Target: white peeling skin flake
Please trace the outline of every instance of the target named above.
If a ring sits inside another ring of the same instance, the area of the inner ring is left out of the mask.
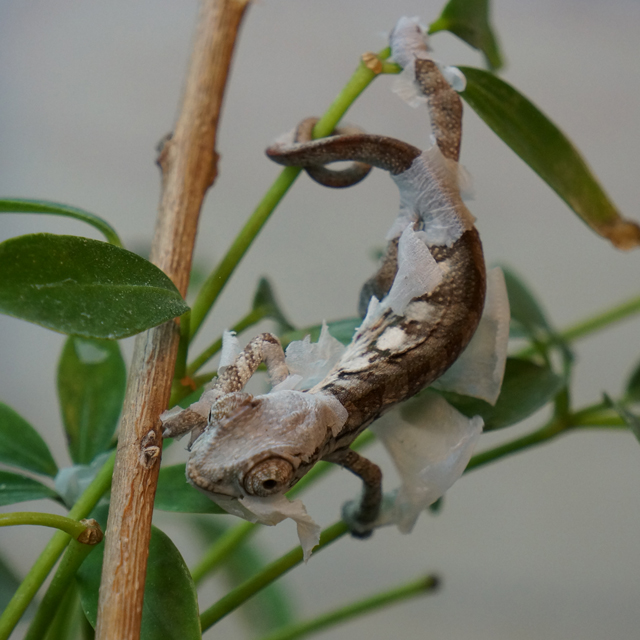
[[[398,218],[387,235],[388,239],[396,237],[405,224],[404,220],[421,219],[429,246],[438,245],[451,246],[467,230],[472,229],[475,219],[463,203],[460,195],[457,176],[451,164],[446,161],[436,144],[416,158],[409,169],[392,177],[400,192],[400,211]]]
[[[460,478],[472,455],[481,434],[483,423],[480,417],[468,418],[457,411],[435,392],[424,391],[418,398],[408,401],[400,411],[395,410],[377,422],[371,427],[389,453],[402,480],[402,484],[391,499],[386,500],[376,525],[396,524],[401,532],[410,533],[420,513],[439,498]]]
[[[496,403],[501,389],[506,363],[509,334],[510,312],[507,291],[503,273],[500,268],[495,268],[487,273],[487,292],[484,310],[478,327],[470,343],[458,359],[432,386],[436,388],[482,399],[493,405]]]

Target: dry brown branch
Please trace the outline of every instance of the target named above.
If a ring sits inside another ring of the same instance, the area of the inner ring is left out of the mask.
[[[96,640],[134,640],[139,637],[152,513],[162,447],[159,416],[168,403],[179,338],[178,324],[172,321],[137,336],[121,423],[108,524],[96,633]],[[216,134],[222,100],[238,30],[249,0],[203,0],[180,114],[172,138],[164,145],[159,160],[163,175],[162,195],[150,259],[170,276],[182,294],[186,293],[199,214],[205,194],[216,177],[217,155],[215,151]]]

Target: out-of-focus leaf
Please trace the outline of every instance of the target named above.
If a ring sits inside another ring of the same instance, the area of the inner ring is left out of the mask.
[[[633,372],[628,381],[626,386],[625,399],[630,402],[640,402],[640,362]]]
[[[564,384],[562,378],[549,369],[527,360],[508,358],[501,393],[495,406],[492,406],[485,401],[449,392],[440,392],[447,401],[459,411],[469,417],[479,415],[484,419],[484,431],[500,429],[520,422],[552,400]]]
[[[32,322],[60,332],[88,337],[115,339],[133,335],[184,313],[189,309],[170,279],[159,269],[149,262],[130,252],[110,244],[80,237],[45,234],[33,234],[10,239],[0,244],[0,312]]]
[[[196,640],[201,638],[196,590],[187,567],[181,555],[169,537],[156,527],[152,527],[152,532],[149,550],[140,640]],[[82,564],[77,576],[83,610],[94,628],[97,620],[98,593],[102,568],[104,545],[99,545]]]
[[[227,513],[215,503],[188,483],[185,476],[185,464],[179,464],[168,466],[163,466],[160,470],[154,505],[159,510],[186,513],[198,513],[221,514]]]
[[[461,95],[498,136],[538,174],[595,232],[611,241],[619,249],[630,249],[640,245],[640,227],[637,223],[624,219],[604,191],[586,163],[577,150],[564,134],[530,101],[508,84],[491,73],[471,67],[460,67],[467,80],[467,86]]]
[[[263,589],[240,608],[238,613],[251,628],[254,634],[260,636],[292,622],[294,618],[291,603],[291,597],[286,591],[281,581],[271,584]],[[267,564],[267,560],[255,542],[253,538],[248,538],[232,551],[220,567],[231,590],[261,570]],[[224,533],[229,528],[221,518],[198,518],[197,526],[206,541],[211,543]]]
[[[4,611],[18,588],[21,582],[16,573],[10,567],[2,556],[0,556],[0,611]],[[32,618],[38,604],[32,601],[25,613],[22,619],[25,620]]]
[[[0,403],[0,462],[37,473],[53,477],[58,473],[58,468],[45,442],[32,426],[11,408],[4,403]]]
[[[510,268],[502,266],[505,278],[511,314],[511,321],[519,324],[527,335],[536,340],[544,340],[550,337],[552,330],[539,303],[525,284]]]
[[[81,209],[58,203],[40,200],[34,200],[14,198],[4,198],[0,200],[0,213],[25,213],[48,214],[63,216],[80,220],[89,224],[100,231],[111,244],[121,247],[122,244],[115,230],[103,219],[91,213]]]
[[[549,324],[539,303],[533,294],[520,278],[511,269],[502,266],[509,299],[511,314],[511,324],[510,333],[511,337],[527,337],[535,344],[537,349],[545,353],[549,348],[554,347],[558,348],[563,361],[563,373],[566,379],[569,373],[573,359],[573,355],[568,345],[556,331]]]
[[[281,309],[270,282],[265,278],[260,278],[254,297],[252,307],[254,310],[259,308],[263,310],[264,316],[272,319],[277,323],[279,332],[286,332],[295,330],[293,326],[286,317],[284,313]]]
[[[341,320],[333,321],[328,323],[329,333],[335,338],[344,344],[350,344],[356,329],[362,324],[362,318],[348,318]],[[310,334],[312,342],[317,342],[323,325],[316,325],[311,327],[285,333],[280,338],[284,348],[291,342],[295,340],[301,340]]]
[[[63,349],[58,368],[57,386],[64,426],[66,430],[71,458],[77,464],[88,464],[100,453],[108,449],[117,425],[124,397],[126,382],[126,368],[117,342],[113,341],[71,336],[67,340]]]
[[[604,394],[604,398],[605,404],[614,409],[623,420],[640,443],[640,417],[633,413],[621,402],[615,401],[606,394]]]
[[[0,506],[2,506],[27,501],[48,498],[57,499],[58,495],[54,490],[33,479],[17,474],[0,470]]]
[[[444,30],[448,30],[474,48],[479,50],[484,54],[488,67],[495,71],[503,67],[502,55],[496,38],[490,24],[489,11],[489,0],[450,0],[444,8],[439,18],[429,26],[429,35]]]

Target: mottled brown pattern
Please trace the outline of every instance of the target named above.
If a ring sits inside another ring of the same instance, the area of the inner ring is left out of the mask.
[[[442,154],[448,158],[458,161],[459,157],[462,131],[462,117],[463,107],[459,96],[442,75],[433,60],[418,58],[415,62],[415,79],[422,92],[426,96],[431,119],[432,130]]]

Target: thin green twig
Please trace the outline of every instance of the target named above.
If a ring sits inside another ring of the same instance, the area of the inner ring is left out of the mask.
[[[236,238],[225,256],[204,283],[192,307],[190,335],[193,339],[230,277],[275,208],[302,171],[297,167],[287,167],[282,170]],[[329,108],[314,127],[314,137],[320,137],[329,135],[355,100],[378,75],[361,62],[349,81]],[[381,59],[389,55],[387,48],[380,55]]]
[[[0,618],[0,640],[7,640],[14,628],[69,542],[71,536],[59,530],[53,536],[22,582]],[[87,516],[110,487],[115,458],[115,450],[104,464],[94,479],[80,497],[68,514],[69,518],[78,520]]]
[[[294,567],[301,563],[303,559],[303,549],[299,546],[268,565],[258,573],[228,593],[210,607],[200,614],[201,627],[204,632],[225,616],[230,613],[259,591]],[[326,529],[322,532],[319,545],[315,548],[316,552],[343,536],[349,531],[345,522],[339,521]]]
[[[208,550],[191,572],[192,577],[196,585],[200,583],[204,578],[212,574],[215,569],[226,560],[237,547],[248,539],[257,530],[258,526],[256,523],[248,522],[243,522],[224,532]]]
[[[58,529],[66,533],[75,539],[86,530],[86,526],[77,520],[64,516],[54,514],[37,512],[9,512],[11,513],[0,514],[0,526],[35,525],[49,527]]]
[[[426,576],[390,590],[375,595],[321,615],[310,620],[290,624],[263,637],[262,640],[293,640],[324,629],[368,612],[404,600],[421,595],[426,595],[435,591],[439,585],[439,579],[434,576]]]
[[[45,637],[48,629],[78,569],[95,545],[83,544],[72,539],[52,580],[24,639],[25,640],[40,640]]]
[[[578,322],[559,332],[558,337],[565,342],[569,343],[581,338],[585,337],[593,333],[625,319],[640,312],[640,297],[635,297],[614,307]],[[518,352],[518,357],[529,357],[539,352],[533,345]],[[543,347],[551,345],[551,340],[542,343]]]

